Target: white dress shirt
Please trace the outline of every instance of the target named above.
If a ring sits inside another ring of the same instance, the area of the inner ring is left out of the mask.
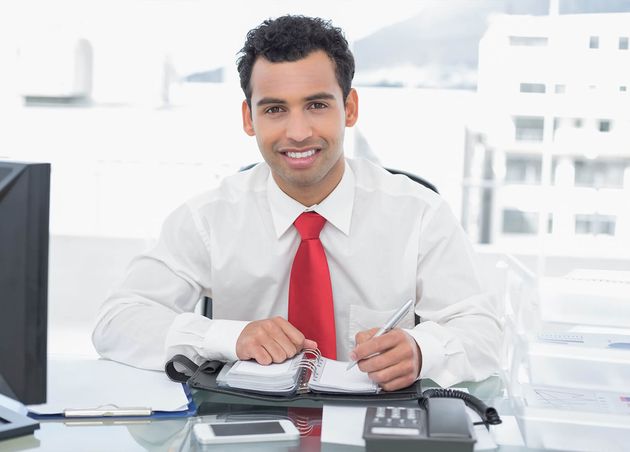
[[[190,200],[167,217],[156,247],[132,261],[124,280],[102,305],[93,335],[94,345],[102,356],[143,368],[162,369],[166,360],[176,354],[185,354],[199,364],[206,359],[236,360],[236,340],[248,321],[287,315],[290,268],[301,238],[292,222],[307,208],[280,191],[265,162],[248,171],[226,178],[219,187]],[[497,370],[500,329],[493,298],[483,292],[475,272],[472,249],[462,229],[441,196],[403,176],[395,176],[365,160],[347,160],[343,178],[331,194],[319,204],[309,207],[328,220],[320,235],[327,256],[333,292],[338,359],[347,361],[358,331],[381,326],[408,298],[416,299],[415,312],[422,320],[415,326],[413,311],[399,325],[416,339],[424,359],[420,375],[445,387],[465,380],[481,380]],[[192,312],[202,295],[213,298],[213,320]]]

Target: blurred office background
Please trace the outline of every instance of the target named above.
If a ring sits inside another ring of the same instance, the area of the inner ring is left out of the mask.
[[[496,282],[493,264],[503,252],[517,256],[536,274],[556,276],[575,268],[630,269],[630,0],[393,0],[385,3],[354,0],[291,1],[115,0],[45,1],[5,0],[0,5],[0,159],[52,162],[50,296],[50,350],[92,352],[89,335],[96,310],[133,255],[154,243],[166,215],[190,196],[213,187],[242,166],[261,159],[254,140],[242,133],[240,111],[242,98],[234,62],[248,30],[267,18],[289,13],[326,17],[345,30],[358,64],[355,82],[361,102],[358,126],[346,132],[346,155],[373,159],[383,165],[419,174],[437,185],[479,251],[481,273],[491,290]]]

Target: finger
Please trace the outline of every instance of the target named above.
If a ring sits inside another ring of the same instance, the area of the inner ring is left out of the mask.
[[[281,317],[277,317],[273,319],[275,324],[279,326],[287,337],[294,345],[295,347],[299,349],[304,346],[305,338],[304,334],[289,322],[285,319]]]
[[[353,353],[357,360],[364,359],[376,353],[381,353],[395,346],[397,342],[397,335],[391,335],[390,332],[378,337],[373,337],[362,343],[357,345],[353,351]]]
[[[377,383],[382,387],[399,378],[415,379],[418,375],[415,375],[413,370],[414,368],[413,364],[410,359],[405,361],[400,362],[381,370],[368,373],[368,377],[373,381]]]
[[[273,359],[265,349],[265,348],[259,345],[256,345],[251,352],[250,355],[256,362],[262,365],[268,365],[272,363]]]
[[[292,357],[304,349],[317,349],[317,342],[310,339],[306,339],[304,335],[300,331],[287,321],[284,319],[280,318],[280,321],[277,323],[281,328],[286,338],[278,339],[281,343],[287,352],[288,357]]]
[[[383,390],[388,391],[394,391],[400,389],[405,388],[413,384],[417,379],[410,375],[405,376],[399,377],[384,384],[380,385]]]
[[[373,329],[363,331],[359,331],[355,336],[355,342],[357,345],[362,343],[370,339],[378,330],[378,328],[371,328]]]
[[[275,340],[271,336],[261,343],[262,346],[267,352],[271,357],[274,363],[279,363],[283,362],[287,359],[287,355],[283,347]]]
[[[364,372],[374,372],[391,366],[397,363],[407,360],[411,360],[415,363],[417,359],[414,352],[417,347],[416,343],[410,341],[406,334],[402,331],[392,331],[392,334],[384,341],[386,349],[376,354],[371,355],[359,361],[359,368]]]
[[[257,342],[266,347],[268,346],[268,351],[272,356],[275,363],[280,359],[284,360],[288,357],[294,356],[298,352],[298,347],[287,336],[283,327],[283,323],[289,325],[287,321],[279,317],[265,320],[260,323],[261,328],[257,333]],[[273,341],[283,350],[283,353],[279,353],[272,343]]]
[[[403,353],[395,347],[384,352],[379,353],[369,357],[362,359],[357,363],[360,370],[366,373],[373,373],[393,366],[404,359],[404,353]]]
[[[299,346],[293,343],[293,341],[288,337],[283,328],[275,326],[275,328],[271,328],[269,332],[269,338],[275,341],[283,350],[285,355],[285,359],[295,356],[301,349],[301,343]]]

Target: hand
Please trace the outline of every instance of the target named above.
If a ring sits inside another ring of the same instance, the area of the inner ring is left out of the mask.
[[[241,360],[255,359],[260,364],[267,365],[272,363],[280,363],[294,356],[305,348],[317,348],[317,342],[308,339],[296,328],[285,319],[281,317],[254,321],[250,322],[242,331],[237,341],[236,348],[237,357]]]
[[[378,331],[377,327],[370,330],[358,332],[355,337],[356,345],[350,356],[353,360],[359,359],[358,366],[363,372],[367,372],[370,379],[377,383],[386,391],[391,391],[409,386],[418,378],[422,364],[422,356],[421,351],[414,338],[401,329],[394,329],[376,338],[371,337]]]

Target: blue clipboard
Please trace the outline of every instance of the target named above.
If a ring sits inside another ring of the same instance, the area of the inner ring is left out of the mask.
[[[190,388],[186,383],[181,384],[188,400],[188,404],[185,409],[174,411],[162,411],[158,410],[154,411],[148,407],[119,407],[111,405],[92,409],[66,410],[63,412],[51,414],[40,414],[29,411],[28,416],[37,420],[70,420],[74,419],[78,420],[95,419],[129,420],[138,419],[167,419],[188,417],[196,415],[197,409]]]

